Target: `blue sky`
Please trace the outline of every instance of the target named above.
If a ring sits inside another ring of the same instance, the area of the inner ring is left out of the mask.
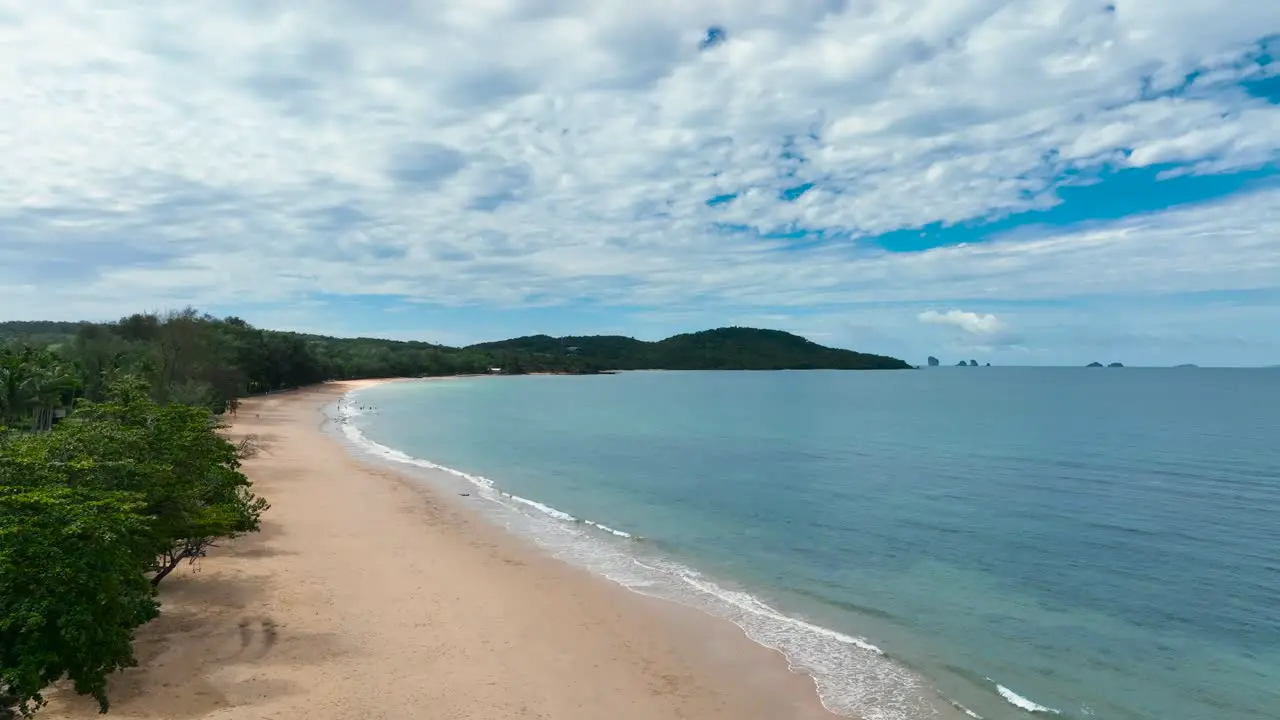
[[[1279,364],[1280,345],[1280,3],[1198,0],[752,0],[695,3],[558,0],[321,0],[296,9],[277,2],[95,3],[49,0],[0,6],[0,319],[109,319],[141,309],[196,307],[280,329],[466,343],[524,334],[625,334],[648,338],[730,324],[781,328],[829,344],[905,357],[973,358],[998,364]]]

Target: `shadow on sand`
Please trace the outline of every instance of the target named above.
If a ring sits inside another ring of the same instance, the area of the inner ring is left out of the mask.
[[[174,573],[161,584],[161,616],[138,630],[135,648],[138,666],[115,675],[110,682],[111,716],[134,718],[166,718],[190,720],[224,708],[246,708],[305,691],[299,684],[277,677],[279,668],[326,663],[342,654],[335,637],[291,628],[287,617],[277,615],[266,600],[272,583],[271,576],[219,571],[219,560],[273,554],[270,541],[273,531],[267,526],[264,533],[228,543],[212,557]],[[80,720],[98,717],[96,703],[62,688],[52,696],[51,706],[40,716]]]

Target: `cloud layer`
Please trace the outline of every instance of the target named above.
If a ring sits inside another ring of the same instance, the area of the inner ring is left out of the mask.
[[[409,2],[325,0],[303,7],[277,2],[101,3],[49,0],[0,6],[0,317],[107,316],[142,306],[294,303],[315,297],[385,295],[420,304],[498,308],[585,302],[631,308],[786,308],[884,303],[955,303],[1269,289],[1280,284],[1280,190],[1265,188],[1221,202],[1069,229],[1024,231],[983,243],[898,254],[882,252],[870,239],[885,233],[990,219],[1054,205],[1060,188],[1130,167],[1211,175],[1272,166],[1280,159],[1280,107],[1247,88],[1280,74],[1271,56],[1280,46],[1280,4],[1266,2],[1026,0],[782,0],[652,3],[510,0]]]

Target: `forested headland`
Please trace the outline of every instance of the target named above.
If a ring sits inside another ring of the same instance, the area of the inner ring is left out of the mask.
[[[220,417],[236,411],[241,397],[340,379],[529,372],[582,373],[638,369],[892,369],[909,367],[898,359],[824,347],[786,332],[730,328],[680,335],[657,342],[605,336],[554,338],[542,335],[463,347],[367,338],[347,339],[258,329],[237,318],[217,318],[190,310],[162,314],[136,314],[111,323],[0,322],[0,719],[29,716],[43,706],[46,689],[62,680],[108,709],[108,677],[134,664],[133,632],[162,611],[156,588],[174,570],[201,557],[220,540],[257,530],[268,501],[256,495],[239,467],[255,446],[226,439]]]
[[[906,369],[911,366],[897,358],[826,347],[786,332],[733,327],[678,335],[654,343],[618,336],[553,337],[537,335],[458,348],[424,342],[361,338],[342,338],[258,329],[235,317],[217,318],[188,309],[163,315],[136,314],[113,323],[25,322],[0,323],[0,339],[49,350],[75,365],[85,378],[85,397],[97,398],[106,377],[123,371],[148,378],[156,400],[208,405],[216,409],[232,398],[330,380],[387,377],[435,376],[484,373],[496,368],[507,374],[542,372],[575,373],[649,369],[692,370],[867,369]]]

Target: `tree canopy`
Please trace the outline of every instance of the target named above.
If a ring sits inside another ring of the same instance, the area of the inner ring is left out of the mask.
[[[0,485],[0,714],[30,715],[43,703],[42,691],[51,683],[68,676],[77,692],[94,696],[104,713],[108,706],[106,684],[109,673],[135,664],[132,646],[134,629],[154,617],[159,611],[152,586],[139,569],[146,556],[145,545],[154,532],[138,498],[123,492],[97,492],[58,486],[28,488]]]

